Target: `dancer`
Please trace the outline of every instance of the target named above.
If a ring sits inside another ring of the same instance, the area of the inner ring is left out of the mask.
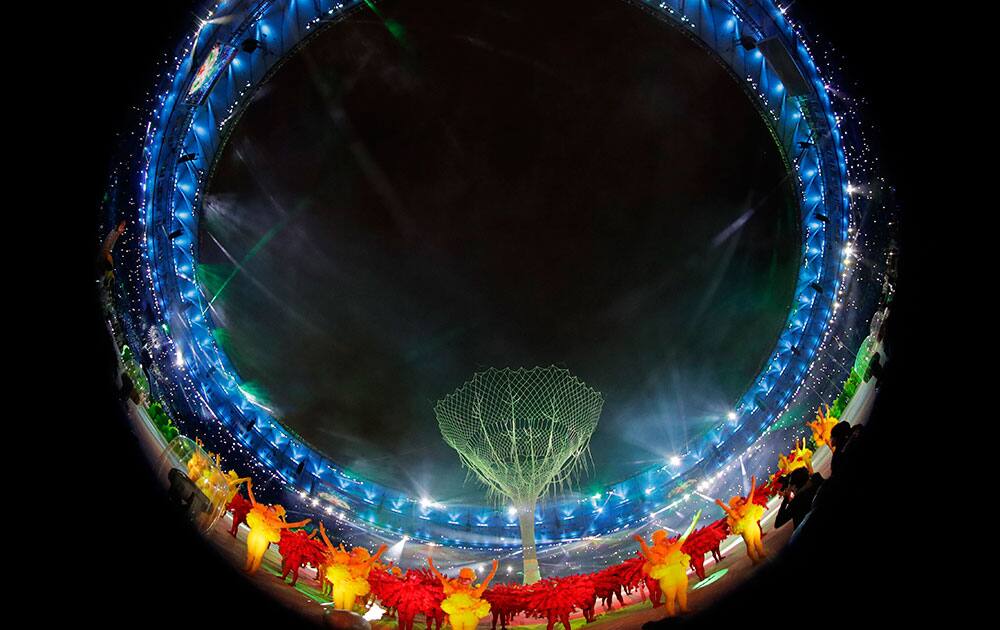
[[[292,576],[291,586],[295,586],[300,568],[305,566],[312,556],[312,540],[318,531],[307,532],[303,530],[292,531],[284,528],[280,533],[280,538],[278,544],[279,552],[282,557],[282,580],[284,581],[291,572]]]
[[[751,490],[746,498],[735,496],[731,498],[728,506],[717,498],[716,503],[726,512],[728,525],[732,534],[741,535],[745,543],[748,556],[755,565],[766,557],[761,539],[762,535],[761,527],[759,522],[764,513],[764,507],[754,501],[756,489],[756,478],[751,476]]]
[[[643,601],[650,600],[654,608],[661,606],[661,595],[657,581],[652,579],[646,573],[647,560],[638,551],[635,556],[609,568],[614,570],[618,582],[623,586],[626,593],[630,594],[634,590],[638,590]]]
[[[246,488],[251,504],[251,509],[247,516],[247,523],[250,530],[247,537],[247,559],[245,570],[252,575],[259,569],[266,551],[270,544],[280,542],[280,530],[301,527],[309,523],[312,519],[307,519],[294,523],[287,523],[285,509],[280,505],[266,505],[257,502],[252,491],[252,481],[248,479],[246,483]]]
[[[616,595],[620,604],[624,608],[621,577],[618,565],[614,565],[605,568],[591,575],[595,583],[596,597],[602,601],[605,611],[611,610]]]
[[[645,559],[638,552],[635,556],[617,565],[616,571],[619,581],[627,594],[631,594],[633,590],[642,589],[644,585],[644,574],[643,569],[645,565]]]
[[[829,405],[824,405],[818,410],[814,421],[805,424],[812,430],[814,442],[817,448],[831,444],[831,432],[834,426],[839,422],[838,418],[832,416]]]
[[[516,614],[524,610],[524,592],[530,587],[514,584],[498,584],[484,591],[483,598],[490,604],[492,617],[491,630],[496,630],[498,620],[502,630],[506,630],[509,622]]]
[[[562,579],[560,585],[563,590],[568,591],[568,597],[574,608],[580,609],[587,623],[593,623],[596,619],[595,607],[597,598],[595,581],[589,574],[567,576]],[[568,623],[568,613],[564,621]]]
[[[544,578],[528,586],[524,595],[526,610],[530,616],[547,619],[546,630],[552,630],[557,622],[561,622],[566,630],[570,630],[569,616],[574,607],[571,594],[562,588],[563,578]]]
[[[245,498],[237,491],[226,505],[226,510],[232,512],[232,525],[229,532],[234,538],[237,536],[238,530],[240,525],[247,522],[247,517],[253,506],[251,502]]]
[[[397,611],[400,601],[400,596],[404,583],[398,567],[384,568],[374,564],[368,578],[370,589],[369,597],[378,602],[383,609],[382,618],[397,618]],[[408,630],[407,625],[400,616],[397,626],[400,630]]]
[[[647,575],[657,580],[665,600],[664,604],[668,617],[676,616],[678,607],[681,613],[687,613],[687,592],[688,586],[687,569],[691,559],[681,548],[693,530],[701,514],[700,509],[695,515],[689,527],[678,539],[671,541],[665,530],[658,530],[653,533],[653,546],[649,547],[641,535],[635,535],[634,539],[640,544],[642,556],[646,558],[648,565]]]
[[[700,579],[705,579],[706,575],[704,565],[706,553],[711,552],[716,562],[721,561],[722,557],[719,547],[721,543],[729,534],[729,529],[726,519],[724,518],[693,532],[682,547],[682,551],[691,557],[690,565]]]
[[[426,629],[430,630],[432,620],[434,625],[435,630],[440,630],[445,621],[447,615],[441,607],[446,597],[443,585],[439,579],[427,568],[418,570],[424,581],[425,587],[430,595],[427,608],[424,611],[426,625]]]
[[[659,585],[659,582],[648,575],[643,575],[643,582],[648,592],[649,599],[654,609],[663,605],[662,599],[663,595]]]
[[[332,592],[334,607],[343,610],[352,610],[358,597],[363,597],[370,592],[370,584],[367,579],[373,565],[389,547],[382,544],[374,556],[364,547],[354,547],[349,554],[342,545],[334,547],[325,533],[325,527],[321,521],[319,528],[321,536],[329,551],[325,577],[332,583]]]
[[[490,604],[481,598],[496,573],[498,566],[498,561],[494,559],[491,571],[480,585],[476,586],[473,583],[476,577],[475,572],[467,567],[462,568],[457,579],[450,579],[441,574],[434,565],[432,559],[428,557],[428,562],[430,569],[443,587],[445,598],[441,605],[453,630],[473,630],[478,624],[479,620],[490,613]]]
[[[807,448],[805,438],[802,438],[801,445],[797,439],[792,450],[788,456],[780,455],[778,463],[778,476],[783,477],[787,475],[797,468],[806,468],[810,476],[813,472],[811,460],[814,451]]]

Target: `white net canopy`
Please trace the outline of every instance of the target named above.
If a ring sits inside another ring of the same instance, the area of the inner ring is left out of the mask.
[[[548,367],[491,369],[473,374],[469,381],[436,404],[435,412],[443,438],[459,454],[462,461],[487,487],[491,498],[498,503],[507,497],[517,505],[531,505],[552,488],[562,488],[586,462],[585,454],[602,410],[603,397],[564,368]]]

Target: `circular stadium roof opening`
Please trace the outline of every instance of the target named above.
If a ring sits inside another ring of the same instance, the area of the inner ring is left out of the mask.
[[[605,486],[684,456],[691,444],[731,418],[742,396],[769,361],[793,300],[803,241],[794,176],[758,105],[718,58],[675,26],[622,2],[551,3],[379,2],[379,12],[359,11],[331,24],[285,61],[257,92],[219,154],[201,211],[197,275],[219,342],[240,375],[242,393],[312,446],[359,476],[409,494],[447,501],[482,502],[482,489],[470,483],[437,431],[432,406],[470,374],[487,366],[564,365],[604,394],[606,400],[584,489]]]

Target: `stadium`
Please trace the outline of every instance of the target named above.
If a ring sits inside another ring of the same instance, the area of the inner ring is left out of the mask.
[[[261,337],[282,334],[260,293],[275,290],[274,303],[287,305],[275,267],[307,275],[309,264],[289,236],[296,224],[307,234],[322,231],[286,205],[302,194],[278,189],[304,167],[296,163],[264,169],[246,155],[252,146],[262,153],[283,99],[295,96],[294,77],[376,50],[393,45],[429,67],[432,54],[418,55],[438,27],[428,13],[479,26],[475,45],[501,56],[489,20],[536,20],[553,30],[559,13],[525,7],[458,11],[445,2],[380,3],[283,0],[234,0],[209,4],[171,54],[144,110],[145,126],[114,169],[101,213],[106,270],[100,289],[110,334],[130,388],[129,414],[154,467],[182,469],[199,453],[212,454],[218,467],[253,479],[253,501],[283,506],[291,521],[324,522],[329,537],[349,547],[388,548],[387,558],[400,569],[423,568],[429,555],[442,570],[469,567],[482,574],[497,559],[497,581],[516,583],[598,572],[636,556],[635,534],[647,539],[658,529],[679,536],[699,514],[703,525],[727,515],[715,500],[752,493],[750,480],[774,479],[775,463],[808,437],[812,469],[829,476],[831,452],[806,424],[826,407],[829,418],[861,426],[872,404],[885,351],[880,342],[894,294],[897,220],[891,189],[879,176],[858,115],[822,72],[805,35],[774,2],[721,0],[614,3],[623,23],[636,22],[725,77],[731,104],[754,122],[771,159],[767,189],[709,235],[717,250],[755,220],[767,234],[782,217],[792,217],[784,239],[760,255],[780,270],[776,303],[751,352],[738,343],[717,361],[742,367],[695,412],[664,407],[677,423],[663,430],[650,393],[618,384],[659,374],[654,358],[635,359],[635,373],[613,374],[592,333],[557,338],[559,326],[588,331],[593,323],[573,319],[579,302],[547,303],[550,290],[527,311],[556,313],[539,335],[560,339],[551,352],[520,348],[493,325],[503,351],[486,350],[489,334],[456,332],[461,342],[430,344],[411,363],[443,366],[402,395],[402,408],[335,406],[339,415],[307,412],[323,383],[271,376],[307,351],[278,355]],[[572,447],[571,465],[559,460],[530,500],[516,499],[502,482],[487,496],[490,474],[446,432],[446,423],[474,417],[467,400],[440,408],[492,368],[527,368],[551,365],[545,379],[568,370],[604,397],[583,440]],[[336,373],[345,386],[388,393],[375,361],[323,348],[335,359],[307,359],[310,374]],[[359,299],[354,307],[370,314],[361,331],[374,330],[379,301],[403,309],[377,287],[389,277],[422,265],[407,251],[381,275],[354,273],[355,283],[371,287],[373,306]],[[398,414],[379,444],[351,442],[372,415]],[[379,202],[401,215],[415,194],[399,182]],[[318,605],[305,616],[322,614],[323,579],[296,586]],[[470,224],[446,214],[440,233],[462,241]],[[773,493],[759,522],[767,533],[783,496]],[[434,441],[415,448],[431,461],[422,474],[411,474],[422,456],[402,447],[418,438]],[[228,516],[215,515],[205,534],[224,545],[236,544],[218,534]],[[349,291],[324,274],[308,293]],[[418,240],[432,240],[438,223],[413,219]],[[532,529],[538,570],[529,575],[525,528]],[[374,598],[368,602],[364,617],[375,626],[386,608]],[[433,283],[469,283],[460,270],[446,279],[436,277],[417,293],[434,291]],[[721,186],[735,162],[706,177],[705,188]],[[658,229],[654,215],[635,218],[634,234]],[[245,200],[255,185],[268,192],[261,211]],[[565,223],[533,225],[550,244]],[[742,542],[735,534],[722,543],[722,554],[739,555]],[[719,102],[703,93],[689,107],[711,111]],[[419,305],[414,310],[452,321],[460,315]],[[587,2],[573,7],[581,22],[602,3]],[[527,204],[511,215],[526,222],[539,211]],[[327,194],[335,197],[355,184],[345,176]],[[718,322],[738,317],[739,306],[715,312]],[[310,321],[290,327],[308,345]],[[485,284],[505,275],[504,271],[477,271]],[[643,436],[615,446],[630,425]],[[327,361],[352,364],[350,376],[320,362]],[[623,300],[612,281],[596,292]],[[579,263],[582,275],[596,276],[598,263]],[[724,308],[705,298],[698,316]],[[363,139],[367,129],[356,115],[352,132]],[[362,33],[374,33],[363,47],[348,47]],[[414,332],[414,337],[449,334],[438,329]],[[456,345],[477,350],[471,359],[453,349]],[[530,266],[525,266],[518,287],[531,282]],[[739,277],[704,274],[738,286]],[[360,217],[335,229],[359,229]],[[272,146],[294,146],[284,133]],[[337,337],[357,338],[359,329],[349,328]],[[463,298],[455,291],[439,299],[450,303]],[[420,252],[430,274],[436,259]],[[425,368],[407,368],[393,382]],[[671,268],[684,262],[662,253]],[[735,570],[717,568],[715,581]],[[365,164],[354,148],[348,158]]]

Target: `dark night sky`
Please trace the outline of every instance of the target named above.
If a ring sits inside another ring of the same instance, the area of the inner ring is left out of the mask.
[[[594,441],[595,481],[614,482],[675,452],[722,415],[749,383],[774,343],[787,311],[797,262],[798,228],[778,152],[756,110],[734,80],[703,50],[675,30],[626,4],[604,0],[558,3],[433,1],[379,3],[387,22],[366,10],[327,30],[285,64],[257,96],[232,135],[210,186],[201,236],[202,276],[212,289],[232,268],[219,244],[239,261],[271,233],[216,302],[214,316],[241,377],[262,388],[284,422],[342,464],[374,480],[446,500],[481,496],[475,483],[464,487],[458,459],[439,437],[432,405],[482,367],[561,364],[604,393],[607,402]]]

